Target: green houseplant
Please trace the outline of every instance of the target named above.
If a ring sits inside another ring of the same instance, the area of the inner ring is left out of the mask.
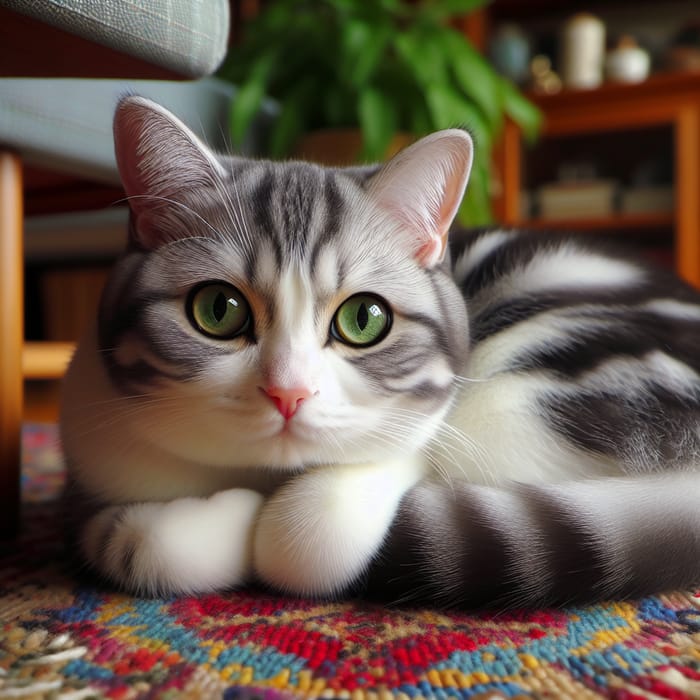
[[[510,82],[498,75],[464,35],[451,24],[451,20],[483,6],[487,0],[274,0],[264,4],[256,17],[243,28],[243,40],[232,47],[219,75],[239,86],[231,113],[231,131],[234,144],[240,144],[266,96],[275,99],[280,109],[269,136],[268,153],[271,157],[286,157],[302,134],[318,128],[358,126],[363,140],[361,161],[381,160],[394,134],[400,130],[418,137],[435,130],[457,126],[468,128],[475,138],[476,152],[471,184],[460,213],[462,220],[471,224],[485,223],[490,219],[489,172],[491,148],[506,115],[515,120],[529,137],[536,134],[540,115]]]

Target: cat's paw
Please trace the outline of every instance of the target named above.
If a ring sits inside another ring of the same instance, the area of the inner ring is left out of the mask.
[[[392,521],[403,490],[400,480],[393,480],[380,470],[358,465],[349,467],[323,469],[301,475],[286,485],[269,500],[262,509],[255,533],[254,556],[255,571],[262,580],[284,591],[306,596],[331,596],[341,593],[357,580],[368,567],[381,545]]]
[[[245,489],[233,489],[217,493],[209,498],[184,498],[165,503],[142,503],[108,507],[93,516],[84,526],[81,541],[82,553],[97,571],[118,585],[131,591],[151,595],[190,594],[224,589],[240,585],[249,578],[252,571],[252,544],[255,521],[263,501],[261,494]]]

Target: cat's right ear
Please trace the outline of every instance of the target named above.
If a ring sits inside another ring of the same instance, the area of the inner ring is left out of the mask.
[[[172,238],[172,231],[163,231],[151,223],[149,214],[171,202],[178,202],[183,192],[212,185],[225,176],[225,171],[211,151],[197,137],[194,133],[169,111],[154,102],[139,96],[127,96],[119,101],[115,114],[113,126],[116,161],[120,175],[135,221],[134,232],[140,247],[151,249]]]
[[[368,190],[378,204],[398,224],[396,235],[400,235],[412,248],[415,259],[423,266],[430,268],[442,261],[446,252],[448,232],[463,197],[471,169],[473,154],[473,142],[468,132],[457,129],[450,129],[434,133],[418,141],[402,151],[381,168],[377,174],[369,180]]]

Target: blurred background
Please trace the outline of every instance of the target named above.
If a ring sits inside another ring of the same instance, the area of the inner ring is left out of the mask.
[[[224,53],[198,75],[226,103],[217,125],[223,147],[265,157],[302,157],[332,164],[381,160],[421,135],[440,128],[463,126],[473,133],[478,148],[474,176],[459,216],[463,226],[488,224],[568,231],[609,237],[675,270],[700,287],[700,7],[697,0],[527,0],[376,0],[231,0],[227,8]],[[93,311],[108,268],[124,243],[124,214],[121,189],[111,176],[93,175],[46,161],[34,154],[23,162],[25,338],[30,341],[75,342]],[[188,72],[113,46],[105,52],[99,41],[73,35],[71,23],[61,25],[32,13],[30,2],[0,0],[0,77],[107,77],[114,79],[190,82]],[[60,370],[27,373],[27,416],[55,415],[56,377]],[[204,12],[207,2],[189,3],[192,13]],[[4,100],[0,78],[0,128]],[[193,114],[204,104],[191,103]],[[0,143],[9,139],[0,129]]]

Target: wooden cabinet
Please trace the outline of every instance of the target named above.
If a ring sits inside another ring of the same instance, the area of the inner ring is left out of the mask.
[[[632,85],[606,84],[597,89],[581,91],[566,90],[554,95],[531,96],[544,114],[543,132],[534,148],[524,144],[518,129],[512,123],[505,126],[502,145],[495,159],[502,186],[496,205],[497,218],[505,224],[533,228],[549,228],[611,233],[641,242],[653,241],[668,248],[678,274],[700,288],[700,73],[684,74],[656,74],[643,83]],[[545,153],[548,160],[557,159],[557,144],[565,144],[569,140],[577,140],[579,145],[589,142],[591,150],[611,151],[619,144],[626,143],[624,151],[642,155],[650,148],[668,149],[674,195],[673,212],[654,212],[639,214],[617,213],[609,216],[546,221],[522,212],[521,201],[523,191],[532,185],[531,177],[543,165],[538,162],[538,153]]]

